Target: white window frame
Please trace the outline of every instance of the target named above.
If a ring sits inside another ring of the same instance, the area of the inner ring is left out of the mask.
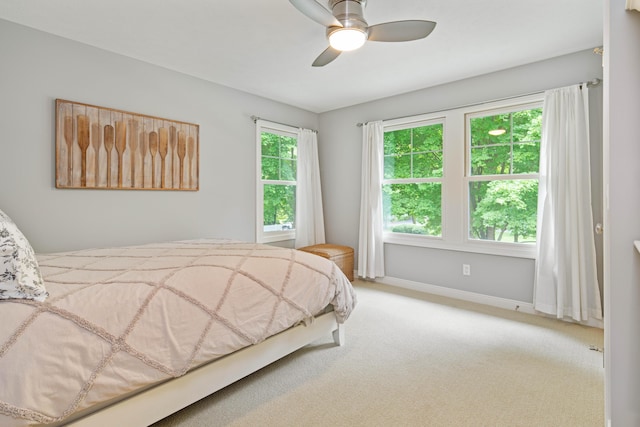
[[[297,181],[271,180],[262,180],[262,133],[270,133],[295,138],[297,142],[299,138],[299,132],[297,128],[277,123],[267,121],[260,119],[256,121],[256,225],[256,242],[261,243],[272,243],[290,240],[294,240],[296,236],[296,232],[295,228],[287,230],[271,231],[264,232],[264,185],[274,184],[281,185],[297,185]]]
[[[444,232],[444,225],[445,221],[443,200],[444,198],[444,183],[445,167],[443,163],[443,176],[441,177],[417,178],[389,179],[382,179],[382,185],[399,184],[441,183],[441,207],[443,211],[441,214],[442,222],[441,226],[442,236],[420,235],[416,235],[405,233],[399,233],[388,231],[384,231],[383,236],[384,240],[406,240],[411,241],[416,237],[420,239],[442,240]],[[444,116],[435,114],[437,115],[424,115],[415,117],[410,121],[395,121],[383,122],[383,133],[416,128],[432,125],[442,124],[443,128],[443,161],[444,163],[444,135],[446,131],[446,121]]]
[[[440,118],[444,119],[443,140],[442,215],[442,237],[414,235],[386,232],[382,235],[385,243],[403,245],[505,256],[536,259],[536,245],[530,244],[483,241],[469,238],[469,224],[468,175],[469,153],[467,116],[474,114],[482,115],[493,110],[504,110],[516,109],[523,105],[542,105],[544,93],[535,94],[489,102],[405,118],[383,121],[383,131],[412,123]]]
[[[471,216],[469,198],[469,183],[473,181],[480,181],[487,182],[505,180],[505,181],[516,180],[539,180],[539,174],[518,174],[516,173],[496,175],[471,175],[471,119],[491,115],[495,115],[543,107],[543,98],[538,101],[528,102],[518,102],[505,106],[493,108],[485,108],[465,114],[465,174],[464,178],[465,194],[465,202],[464,209],[466,217],[465,224],[465,243],[471,245],[489,250],[497,247],[510,252],[527,257],[536,257],[536,244],[502,242],[478,239],[474,239],[470,237],[470,224]]]

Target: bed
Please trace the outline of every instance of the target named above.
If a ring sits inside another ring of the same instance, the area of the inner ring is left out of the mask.
[[[327,334],[332,334],[337,345],[343,342],[343,323],[356,305],[356,297],[350,282],[332,261],[305,252],[258,244],[218,239],[203,239],[36,255],[12,221],[0,211],[0,368],[0,426],[56,425],[107,426],[117,425],[138,426],[148,425],[165,417]]]

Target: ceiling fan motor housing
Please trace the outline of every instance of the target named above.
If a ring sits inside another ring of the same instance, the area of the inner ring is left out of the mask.
[[[366,5],[366,0],[329,0],[329,6],[335,18],[343,24],[343,28],[356,28],[366,33],[368,25],[364,17],[364,8]],[[330,27],[326,30],[328,35],[338,27]]]

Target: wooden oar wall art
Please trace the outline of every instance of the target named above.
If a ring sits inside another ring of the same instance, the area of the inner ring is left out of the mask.
[[[174,190],[195,191],[199,190],[199,125],[182,122],[58,99],[56,103],[56,188],[126,189],[141,190]]]

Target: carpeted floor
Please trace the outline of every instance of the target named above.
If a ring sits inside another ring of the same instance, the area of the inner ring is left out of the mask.
[[[157,423],[154,427],[283,426],[480,426],[584,427],[604,425],[604,373],[602,352],[591,350],[590,346],[603,347],[603,331],[565,322],[359,281],[355,281],[359,303],[346,325],[346,346],[336,347],[329,336]]]

